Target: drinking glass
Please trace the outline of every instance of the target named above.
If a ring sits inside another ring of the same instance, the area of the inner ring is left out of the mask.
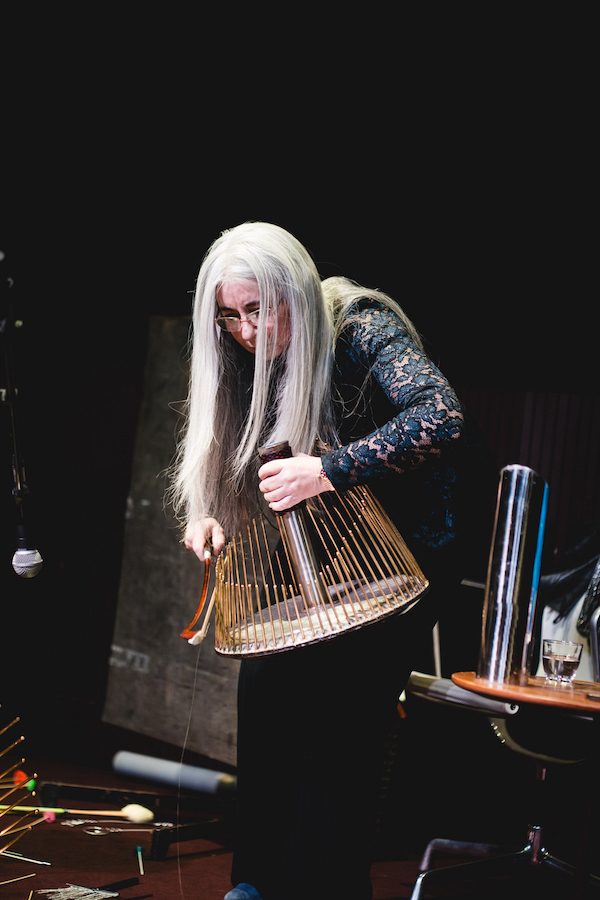
[[[557,685],[571,685],[580,662],[583,645],[579,643],[564,641],[543,639],[543,666],[546,677],[546,683]]]

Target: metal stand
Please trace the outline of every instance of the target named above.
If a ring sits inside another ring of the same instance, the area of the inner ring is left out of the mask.
[[[528,828],[527,844],[520,850],[511,850],[493,845],[449,841],[442,839],[435,839],[428,844],[421,863],[422,871],[417,880],[410,900],[421,900],[428,885],[434,883],[486,878],[501,875],[517,874],[531,866],[546,865],[567,875],[576,877],[576,868],[549,853],[543,845],[542,826],[536,825]],[[436,852],[481,855],[487,857],[439,869],[429,868]],[[590,874],[587,882],[600,890],[600,878]],[[489,856],[495,852],[501,855]]]

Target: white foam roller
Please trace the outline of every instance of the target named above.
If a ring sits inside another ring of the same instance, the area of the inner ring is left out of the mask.
[[[121,774],[158,782],[204,793],[215,794],[224,790],[230,790],[236,786],[236,778],[228,774],[180,763],[148,756],[128,751],[118,751],[113,758],[113,769]]]

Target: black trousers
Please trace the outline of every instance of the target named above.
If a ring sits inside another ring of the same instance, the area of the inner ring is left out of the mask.
[[[238,828],[232,872],[232,883],[247,882],[255,886],[264,900],[372,900],[370,869],[386,736],[400,694],[425,646],[431,646],[431,631],[450,585],[438,581],[410,612],[312,646],[302,647],[254,660],[243,660],[240,672],[238,702]]]

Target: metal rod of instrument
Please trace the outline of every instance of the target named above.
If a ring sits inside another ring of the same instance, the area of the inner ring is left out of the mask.
[[[500,474],[495,520],[484,599],[481,645],[477,673],[477,677],[493,682],[526,684],[531,663],[532,639],[536,622],[536,602],[540,576],[541,559],[548,498],[548,487],[545,480],[527,466],[511,465],[503,469]]]
[[[253,518],[229,543],[215,564],[215,650],[220,654],[237,657],[267,655],[327,640],[390,616],[407,613],[428,590],[429,583],[397,530],[374,495],[363,485],[341,492],[329,492],[276,514],[277,528],[263,515]],[[291,457],[289,444],[284,443],[259,450],[261,462]]]
[[[276,514],[282,541],[299,585],[305,591],[305,601],[307,606],[312,607],[328,602],[319,575],[319,568],[309,535],[304,502],[284,511]],[[293,455],[288,441],[259,450],[259,456],[262,463],[276,459],[289,458]]]

